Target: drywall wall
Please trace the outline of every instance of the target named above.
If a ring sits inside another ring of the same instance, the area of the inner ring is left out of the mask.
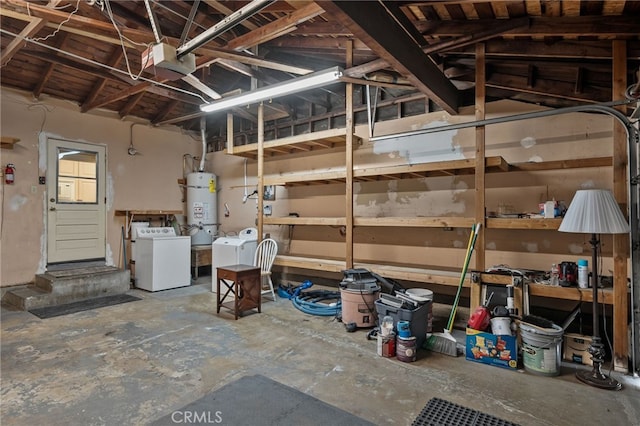
[[[77,106],[70,103],[51,100],[35,101],[24,94],[2,89],[1,104],[1,131],[3,136],[18,137],[20,141],[13,150],[2,149],[2,168],[8,163],[16,164],[16,180],[14,185],[2,185],[1,248],[0,286],[7,286],[33,282],[36,273],[43,272],[46,265],[45,209],[46,205],[45,185],[40,185],[38,180],[46,167],[46,159],[41,153],[48,137],[105,145],[107,152],[107,263],[123,266],[121,230],[125,219],[115,216],[115,210],[129,209],[161,210],[183,210],[182,193],[177,181],[183,176],[183,154],[201,155],[201,142],[174,129],[154,128],[145,124],[137,124],[132,127],[132,122],[122,120],[109,114],[100,115],[100,111],[82,114]],[[131,137],[140,155],[127,155]]]

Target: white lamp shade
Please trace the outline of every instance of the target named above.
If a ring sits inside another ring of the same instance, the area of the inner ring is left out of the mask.
[[[569,207],[559,228],[561,232],[601,234],[614,234],[629,233],[630,229],[629,225],[622,213],[611,191],[600,189],[578,190]]]

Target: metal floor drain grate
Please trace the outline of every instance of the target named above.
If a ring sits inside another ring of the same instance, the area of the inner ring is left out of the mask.
[[[493,416],[468,408],[437,398],[433,398],[427,404],[412,424],[412,426],[518,426],[517,424],[497,418]]]

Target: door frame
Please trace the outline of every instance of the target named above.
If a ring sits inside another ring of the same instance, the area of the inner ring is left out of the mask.
[[[53,265],[78,262],[106,264],[107,258],[107,202],[106,192],[107,186],[107,145],[88,142],[80,140],[74,140],[51,135],[47,135],[45,147],[45,186],[44,219],[45,227],[44,231],[45,265],[46,271]],[[50,261],[49,245],[52,234],[49,211],[52,197],[57,205],[57,189],[55,194],[51,194],[51,188],[57,188],[57,177],[58,179],[57,161],[52,163],[49,153],[52,144],[57,142],[66,143],[86,147],[87,151],[98,152],[97,175],[97,198],[101,211],[99,215],[100,219],[101,238],[103,242],[102,252],[102,256],[98,257],[82,259],[72,259],[55,262]]]

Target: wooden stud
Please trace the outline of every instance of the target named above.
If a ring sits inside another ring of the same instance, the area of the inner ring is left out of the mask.
[[[630,254],[630,243],[628,234],[614,234],[613,239],[613,259],[614,265],[613,278],[614,284],[613,329],[613,356],[614,368],[619,371],[628,371],[628,348],[629,344],[627,332],[628,312],[628,288],[627,284],[628,270],[627,265]],[[628,140],[623,126],[616,120],[612,119],[613,123],[613,193],[626,216],[628,210],[627,185],[628,153]],[[614,40],[612,48],[613,52],[612,79],[612,100],[623,99],[627,84],[627,43],[623,40]],[[618,107],[624,114],[624,106]]]
[[[485,126],[477,126],[475,133],[476,138],[475,151],[475,221],[482,226],[477,238],[475,248],[475,270],[485,270],[485,235],[486,231],[485,210],[485,173],[486,169],[485,150]],[[475,120],[484,120],[485,116],[486,70],[485,47],[485,43],[478,43],[475,50],[476,55],[475,98]],[[481,302],[481,286],[477,285],[472,285],[470,295],[470,307],[473,311]]]

